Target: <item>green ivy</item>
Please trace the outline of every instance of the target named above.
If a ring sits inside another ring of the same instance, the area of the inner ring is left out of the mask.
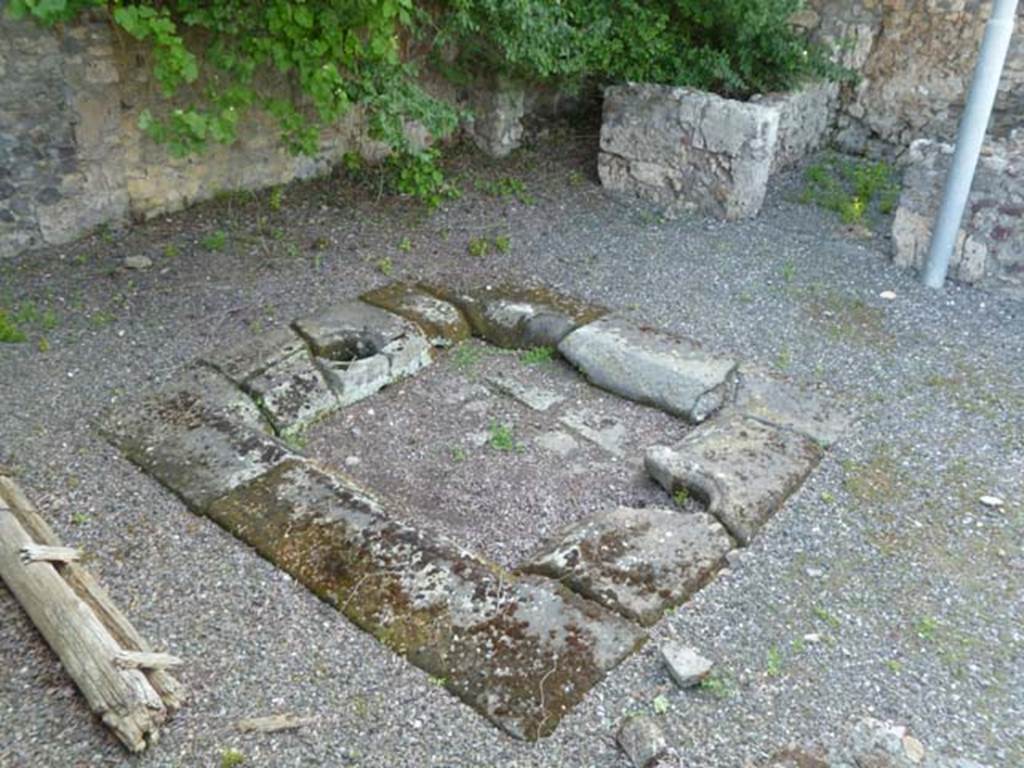
[[[8,13],[50,26],[69,21],[89,8],[105,8],[115,26],[150,50],[153,76],[168,101],[140,112],[139,128],[177,157],[203,151],[210,143],[233,143],[247,111],[257,106],[275,117],[283,141],[294,153],[315,154],[321,130],[337,122],[356,105],[366,112],[371,134],[397,151],[391,169],[395,189],[435,204],[453,192],[437,168],[437,153],[411,146],[404,128],[414,120],[434,136],[446,136],[458,125],[457,110],[423,91],[418,74],[424,64],[460,83],[488,70],[524,79],[572,84],[632,80],[688,85],[736,97],[789,88],[810,77],[841,75],[821,50],[810,45],[787,21],[804,0],[439,0],[417,3],[412,0],[9,0]]]

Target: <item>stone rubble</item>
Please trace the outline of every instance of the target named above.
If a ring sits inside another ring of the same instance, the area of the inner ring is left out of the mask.
[[[681,688],[688,688],[700,684],[710,673],[714,663],[703,657],[694,649],[675,641],[670,641],[662,644],[659,650],[664,663],[675,683]]]
[[[616,737],[617,743],[635,768],[655,768],[668,749],[667,741],[660,726],[652,717],[645,715],[630,715],[622,722]]]

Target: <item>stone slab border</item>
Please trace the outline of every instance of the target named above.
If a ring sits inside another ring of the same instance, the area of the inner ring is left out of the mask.
[[[105,415],[100,430],[126,457],[180,497],[193,512],[208,516],[334,606],[351,621],[443,683],[447,689],[513,736],[531,740],[551,734],[560,720],[605,674],[645,643],[647,628],[713,578],[736,541],[746,544],[810,472],[848,421],[817,398],[728,358],[705,352],[697,343],[542,289],[392,284],[253,338],[240,346],[215,350],[184,370],[170,385]],[[373,492],[338,470],[325,468],[296,449],[295,436],[312,423],[432,364],[433,349],[457,343],[471,334],[505,348],[553,347],[595,384],[618,395],[659,408],[699,426],[677,446],[650,446],[645,460],[652,476],[672,494],[684,489],[709,502],[707,513],[685,514],[676,509],[611,510],[570,527],[515,570],[505,570],[446,539],[391,517]]]

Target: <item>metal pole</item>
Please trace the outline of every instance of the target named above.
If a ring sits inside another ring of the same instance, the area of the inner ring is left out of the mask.
[[[941,209],[935,223],[927,261],[923,274],[923,284],[933,288],[941,288],[944,282],[972,184],[1014,27],[1018,0],[994,0],[991,16],[986,28],[968,97],[959,127],[955,150],[947,178]]]

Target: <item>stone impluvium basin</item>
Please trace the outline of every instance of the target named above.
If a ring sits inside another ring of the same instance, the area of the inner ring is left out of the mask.
[[[181,372],[171,384],[105,416],[101,430],[125,456],[180,497],[191,510],[214,520],[341,611],[349,620],[445,684],[447,689],[512,735],[530,740],[548,735],[588,690],[646,641],[646,629],[712,579],[730,548],[746,543],[800,484],[847,421],[823,400],[725,356],[708,353],[696,343],[547,290],[392,284],[227,349],[215,350]],[[687,515],[674,508],[613,508],[571,525],[511,571],[389,513],[373,490],[299,452],[295,439],[306,427],[431,364],[438,351],[472,336],[502,348],[553,348],[594,385],[624,398],[656,407],[694,426],[677,445],[651,445],[643,459],[649,473],[670,495],[685,489],[706,503],[706,511]]]

